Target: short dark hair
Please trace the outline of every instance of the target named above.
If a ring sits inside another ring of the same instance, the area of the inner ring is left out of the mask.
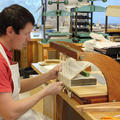
[[[30,24],[31,22],[33,26],[35,22],[33,15],[25,8],[19,5],[15,4],[13,5],[12,5],[8,7],[4,8],[0,14],[0,36],[5,35],[6,33],[6,31],[7,27],[12,26],[16,34],[19,34],[20,29],[24,29],[25,25],[30,22]]]

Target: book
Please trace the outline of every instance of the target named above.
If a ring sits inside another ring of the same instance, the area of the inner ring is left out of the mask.
[[[58,80],[63,82],[65,86],[69,87],[76,86],[91,85],[96,85],[97,81],[96,78],[91,75],[86,77],[86,76],[81,75],[80,73],[90,66],[90,63],[85,61],[77,61],[74,59],[70,58],[68,59],[64,62],[62,64],[62,71],[58,73]]]

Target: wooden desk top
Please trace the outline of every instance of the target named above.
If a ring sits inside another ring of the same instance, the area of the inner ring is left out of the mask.
[[[73,98],[68,97],[68,95],[67,95],[63,92],[62,92],[59,94],[62,98],[63,99],[77,112],[84,118],[87,120],[101,120],[102,117],[109,116],[113,116],[118,115],[120,114],[119,110],[118,112],[82,112],[77,109],[77,106],[80,105],[80,104],[76,102]],[[74,93],[75,91],[77,95],[79,93],[80,96],[80,93],[83,97],[85,94],[89,95],[87,94],[92,94],[92,95],[97,93],[98,94],[105,94],[103,95],[107,94],[107,90],[105,86],[101,86],[99,83],[97,86],[93,86],[89,89],[88,87],[84,88],[86,87],[79,87],[81,88],[77,87],[76,88],[74,87],[73,89]],[[54,64],[46,66],[40,66],[40,64],[38,63],[32,63],[32,67],[37,73],[42,74],[53,68],[56,64]],[[78,92],[79,90],[80,92]],[[96,90],[97,89],[99,90]],[[86,91],[88,92],[85,92]]]
[[[39,44],[42,45],[44,47],[50,47],[50,44],[48,43],[43,43],[40,41],[38,41],[38,46]],[[83,43],[72,43],[77,46],[82,46]]]

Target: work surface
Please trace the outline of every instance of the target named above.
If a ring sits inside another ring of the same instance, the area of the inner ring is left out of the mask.
[[[119,115],[120,113],[120,112],[80,112],[77,108],[78,105],[81,105],[72,98],[68,97],[68,95],[63,92],[62,92],[58,95],[66,102],[81,116],[85,119],[88,120],[101,120],[102,117],[108,116],[112,116]],[[80,97],[101,95],[107,95],[107,90],[106,86],[99,84],[95,85],[97,86],[93,86],[87,87],[89,86],[83,87],[72,87],[71,90],[73,92]],[[32,68],[38,73],[42,73],[42,74],[48,71],[53,68],[56,64],[50,64],[45,66],[41,66],[40,63],[32,63]]]

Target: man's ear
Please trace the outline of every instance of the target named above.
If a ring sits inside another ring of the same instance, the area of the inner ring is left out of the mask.
[[[10,26],[8,27],[7,27],[6,31],[6,35],[10,36],[14,34],[15,33],[13,28],[14,27]]]

